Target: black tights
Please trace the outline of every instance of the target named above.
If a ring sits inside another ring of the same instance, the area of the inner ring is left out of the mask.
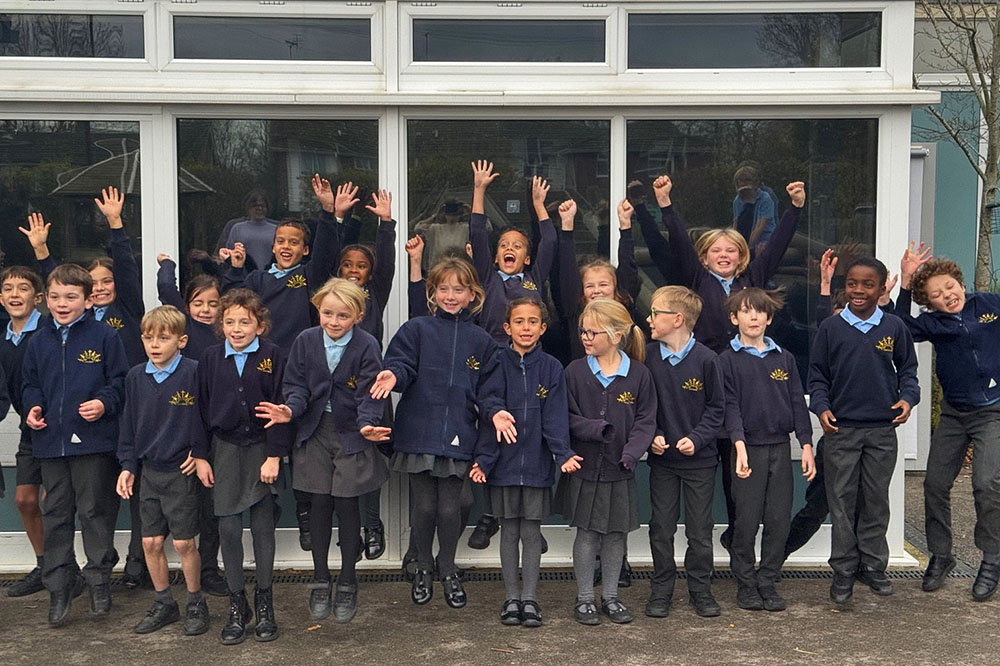
[[[410,475],[409,479],[413,499],[411,519],[411,530],[417,551],[418,566],[423,570],[432,571],[434,563],[433,542],[436,529],[439,547],[438,562],[438,572],[442,578],[456,573],[455,556],[459,539],[462,532],[461,509],[461,495],[465,479],[453,476],[444,478],[432,477],[429,471]]]
[[[462,530],[468,523],[471,512],[474,502],[474,498],[471,479],[466,478],[463,482],[460,500],[460,521]],[[409,515],[411,530],[407,550],[403,560],[417,560],[417,553],[415,537],[415,531],[413,528],[413,513],[415,505],[413,496],[414,488],[411,482],[409,485]]]
[[[249,509],[254,556],[256,567],[256,587],[262,589],[270,589],[272,581],[275,550],[275,538],[276,506],[274,495],[269,493]],[[244,554],[242,542],[243,529],[242,514],[219,516],[220,543],[226,578],[230,593],[243,592],[245,584],[243,566]]]
[[[361,547],[359,497],[344,498],[321,494],[311,494],[310,529],[312,540],[312,554],[315,572],[314,578],[319,581],[330,581],[328,557],[332,536],[332,519],[335,510],[338,521],[341,561],[341,570],[337,579],[338,584],[351,585],[356,584],[355,564]]]

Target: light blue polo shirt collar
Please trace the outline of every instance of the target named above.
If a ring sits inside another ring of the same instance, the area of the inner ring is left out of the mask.
[[[61,334],[63,341],[67,340],[69,329],[87,316],[86,310],[84,313],[70,323],[64,325],[59,323],[53,318],[52,320],[55,327]]]
[[[287,269],[280,269],[275,261],[268,270],[267,272],[277,279],[281,279],[298,269],[303,264],[299,263]]]
[[[708,271],[710,275],[717,279],[722,286],[727,296],[730,295],[732,285],[735,278],[736,277],[727,279],[716,273],[712,271]]]
[[[11,341],[16,346],[18,346],[25,334],[37,329],[41,315],[38,310],[34,310],[27,320],[20,333],[14,333],[11,322],[8,322],[6,330],[6,339]]]
[[[694,347],[696,341],[692,333],[687,343],[680,351],[676,352],[671,351],[665,343],[660,342],[661,360],[667,360],[673,367],[682,362]]]
[[[103,318],[110,306],[93,306],[92,309],[95,318],[99,321],[103,321]]]
[[[587,360],[588,366],[602,385],[606,388],[611,384],[615,377],[623,377],[627,376],[630,366],[630,359],[628,355],[619,350],[621,360],[618,369],[609,377],[604,374],[595,356],[586,356]]]
[[[845,307],[838,315],[845,320],[848,324],[866,334],[873,328],[880,324],[884,313],[880,307],[876,307],[872,315],[867,319],[862,319],[852,312],[849,307]]]
[[[769,337],[764,336],[763,340],[765,344],[765,348],[761,350],[755,347],[744,345],[741,341],[738,334],[731,340],[730,345],[735,352],[744,351],[754,356],[761,358],[765,357],[770,351],[781,351],[780,347]]]
[[[156,367],[152,361],[148,359],[145,368],[145,373],[152,375],[154,380],[159,384],[166,380],[177,368],[181,360],[181,354],[178,352],[168,366],[162,369]]]
[[[235,351],[228,340],[225,341],[225,358],[233,356],[239,374],[241,377],[245,366],[247,358],[249,354],[258,350],[260,346],[259,341],[259,337],[255,337],[253,341],[242,351]]]
[[[512,274],[507,274],[502,271],[498,270],[497,272],[504,282],[512,278],[518,278],[524,281],[524,274],[523,272]]]

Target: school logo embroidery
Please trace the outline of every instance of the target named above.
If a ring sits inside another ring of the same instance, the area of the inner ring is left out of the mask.
[[[879,341],[876,345],[877,350],[890,353],[894,351],[894,339],[890,336],[886,336]]]
[[[627,391],[619,395],[616,402],[629,405],[634,405],[636,398],[631,392]]]
[[[125,326],[124,322],[119,318],[115,317],[111,317],[106,320],[107,324],[116,330],[121,330]]]
[[[93,350],[86,350],[80,354],[77,360],[79,363],[93,364],[101,362],[101,354]]]
[[[549,394],[549,389],[540,384],[539,384],[535,394],[538,398],[543,400],[547,398]]]
[[[987,313],[980,316],[978,320],[980,324],[987,324],[992,323],[998,320],[998,315],[994,313]]]
[[[294,289],[301,288],[307,286],[307,282],[305,276],[297,274],[290,277],[286,283],[286,287]]]
[[[270,374],[274,373],[273,372],[272,358],[266,358],[261,361],[257,366],[257,371],[263,373]]]
[[[480,362],[476,359],[474,355],[471,355],[466,361],[467,367],[473,370],[478,371],[480,368]]]
[[[693,392],[702,391],[704,388],[703,382],[696,378],[690,378],[682,384],[682,389]]]
[[[170,405],[179,406],[191,406],[195,404],[195,397],[186,391],[180,390],[172,396],[169,402]]]
[[[366,299],[370,298],[370,293],[367,287],[361,287],[362,291]]]
[[[537,291],[538,289],[537,285],[533,282],[529,280],[522,281],[522,287],[527,290],[533,291]]]
[[[354,374],[346,382],[346,386],[351,389],[357,389],[357,378]]]
[[[777,381],[789,381],[789,374],[784,370],[780,368],[777,368],[770,373],[770,379]]]

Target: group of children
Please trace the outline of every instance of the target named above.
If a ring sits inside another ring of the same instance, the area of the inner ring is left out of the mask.
[[[787,607],[776,586],[789,548],[793,481],[788,435],[800,440],[802,476],[812,482],[818,469],[803,388],[824,429],[825,495],[833,523],[831,599],[846,603],[857,579],[886,595],[888,485],[896,461],[896,429],[919,399],[913,338],[929,339],[956,361],[940,369],[949,427],[936,433],[931,456],[942,461],[926,483],[932,559],[923,588],[936,589],[953,566],[947,496],[968,437],[978,443],[974,481],[979,519],[975,538],[985,557],[972,593],[977,600],[993,595],[1000,572],[998,464],[987,437],[997,423],[997,354],[988,343],[1000,303],[978,293],[966,299],[957,267],[910,248],[903,258],[898,317],[878,307],[889,277],[882,262],[862,257],[846,268],[846,308],[819,324],[804,388],[793,356],[765,334],[784,296],[767,288],[796,229],[806,196],[803,183],[788,184],[791,206],[753,260],[744,238],[732,228],[709,231],[693,244],[670,199],[672,180],[662,175],[652,185],[667,230],[673,274],[686,284],[657,288],[648,315],[636,312],[631,243],[632,202],[617,206],[625,258],[576,266],[570,259],[575,202],[545,208],[548,184],[535,177],[532,190],[541,238],[535,254],[524,231],[505,229],[491,254],[483,206],[494,165],[475,162],[469,258],[459,249],[422,274],[420,238],[409,240],[411,317],[381,350],[382,316],[392,282],[394,225],[389,193],[376,191],[367,209],[380,218],[376,250],[356,244],[356,187],[312,179],[322,209],[312,244],[310,226],[294,219],[276,224],[270,266],[247,272],[241,242],[219,251],[229,267],[221,281],[208,274],[196,276],[179,293],[172,260],[159,254],[158,290],[164,305],[145,313],[133,303],[138,274],[121,221],[122,196],[111,187],[98,202],[111,228],[114,261],[98,260],[88,271],[74,264],[55,265],[45,244],[49,226],[35,214],[25,230],[46,276],[15,266],[0,273],[0,301],[12,319],[0,352],[8,393],[24,425],[18,460],[18,503],[40,567],[17,585],[50,591],[49,623],[67,623],[73,598],[89,585],[92,612],[109,613],[118,497],[132,500],[141,551],[155,594],[149,613],[134,627],[137,634],[155,631],[182,617],[170,590],[163,541],[170,534],[188,587],[183,633],[204,634],[210,619],[201,584],[218,574],[217,551],[221,548],[229,607],[220,640],[233,645],[249,636],[268,642],[279,635],[271,589],[279,492],[286,484],[286,463],[315,568],[307,599],[311,618],[350,622],[357,610],[356,562],[362,550],[362,504],[376,499],[391,470],[406,474],[411,492],[412,602],[430,603],[438,575],[446,604],[459,609],[468,601],[455,556],[473,486],[485,484],[488,512],[498,523],[505,594],[500,622],[531,627],[543,624],[536,589],[544,543],[540,523],[557,511],[577,530],[572,552],[578,589],[573,616],[584,625],[633,620],[617,589],[629,533],[640,526],[635,471],[644,456],[650,466],[652,581],[646,616],[668,615],[676,579],[673,541],[683,499],[688,546],[685,561],[690,602],[702,617],[721,614],[712,592],[712,506],[717,465],[722,461],[730,520],[723,538],[738,585],[737,602],[742,609],[780,611]],[[573,327],[573,358],[566,367],[541,348],[550,321],[544,284],[558,255],[560,316]],[[248,513],[256,568],[253,607],[245,593],[242,535]],[[334,513],[338,519],[341,568],[334,583],[328,564]],[[80,521],[88,564],[79,575],[73,550],[74,521]],[[366,553],[378,552],[381,527],[365,523]],[[959,370],[970,352],[980,360],[978,382]],[[930,312],[910,317],[908,288]],[[38,486],[46,492],[39,536]],[[391,392],[401,394],[393,415],[386,404]],[[600,606],[594,590],[597,566],[602,583]],[[763,523],[759,567],[754,540]],[[826,254],[824,279],[836,263]],[[44,296],[50,317],[35,309]],[[559,214],[561,237],[548,217]]]

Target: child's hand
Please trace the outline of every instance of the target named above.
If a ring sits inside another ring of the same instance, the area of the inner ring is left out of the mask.
[[[672,205],[670,196],[672,189],[672,182],[669,176],[665,175],[660,175],[653,183],[654,194],[657,200],[658,205],[662,208]]]
[[[124,197],[115,187],[111,186],[101,190],[102,199],[94,199],[96,204],[112,229],[122,228],[121,212],[123,207]]]
[[[246,251],[245,247],[241,242],[237,242],[229,252],[230,265],[234,268],[240,268],[244,267],[246,259]]]
[[[370,390],[372,397],[376,399],[385,399],[390,395],[397,381],[397,377],[389,370],[381,370],[378,374]]]
[[[653,438],[650,448],[650,452],[655,455],[662,455],[668,447],[665,440],[665,436],[658,435]]]
[[[486,482],[486,476],[479,466],[478,463],[474,463],[470,470],[469,475],[470,479],[475,483],[482,484]]]
[[[891,409],[902,409],[901,414],[894,418],[892,422],[898,424],[904,423],[908,420],[912,407],[906,400],[901,399],[891,406]]]
[[[803,475],[808,482],[813,482],[817,472],[812,447],[810,444],[803,444],[802,447],[801,466]]]
[[[424,239],[419,235],[415,235],[415,236],[407,240],[405,244],[405,250],[411,259],[412,260],[421,260],[424,249]]]
[[[683,455],[690,456],[695,453],[695,443],[688,437],[683,437],[675,444],[675,448]]]
[[[26,419],[26,424],[34,430],[39,430],[44,429],[47,425],[42,415],[42,410],[41,406],[35,406],[30,409]]]
[[[515,418],[511,413],[505,410],[501,410],[494,415],[492,420],[497,433],[497,442],[501,441],[502,436],[508,445],[516,443],[517,439],[517,432],[515,426]]]
[[[793,206],[800,208],[804,207],[805,197],[804,183],[800,181],[797,181],[790,183],[786,186],[786,190],[791,198]]]
[[[620,230],[630,229],[632,225],[632,217],[634,213],[634,208],[627,198],[618,203],[617,212]]]
[[[738,478],[744,479],[749,477],[752,471],[748,464],[748,458],[744,441],[738,441],[734,443],[736,449],[735,472]]]
[[[291,409],[286,405],[267,402],[261,402],[255,407],[255,411],[257,418],[269,420],[264,426],[265,430],[276,424],[286,423],[290,422],[292,415]]]
[[[19,231],[25,235],[39,260],[48,257],[47,240],[50,231],[51,223],[46,223],[41,213],[31,213],[27,219],[29,228],[19,227]],[[38,256],[40,251],[42,251],[42,256]]]
[[[94,422],[101,418],[105,412],[105,407],[102,401],[98,399],[94,399],[80,404],[78,411],[79,415],[87,422]]]
[[[312,188],[316,197],[324,211],[329,213],[333,213],[335,209],[335,201],[333,192],[330,183],[327,179],[323,178],[317,173],[311,179]]]
[[[178,467],[184,476],[189,476],[197,471],[196,459],[192,457],[190,451],[185,461]]]
[[[223,261],[230,260],[232,252],[229,248],[222,247],[218,250],[218,254],[219,258],[223,260]]]
[[[199,459],[195,459],[197,476],[205,488],[214,488],[214,474],[211,465],[207,460],[198,458]]]
[[[881,307],[887,306],[891,299],[891,293],[895,286],[899,278],[898,274],[887,278],[885,284],[885,292],[878,298],[877,305]]]
[[[578,455],[573,455],[566,461],[560,467],[561,472],[569,474],[581,469],[581,462],[585,459]]]
[[[373,205],[366,205],[365,208],[374,214],[378,216],[381,221],[392,221],[391,207],[392,197],[391,193],[383,189],[380,189],[372,193]]]
[[[820,295],[830,295],[832,282],[838,260],[834,253],[834,249],[827,249],[823,254],[820,260],[819,266],[820,270]]]
[[[532,179],[532,201],[536,211],[540,209],[545,211],[545,200],[550,187],[546,180],[536,175]]]
[[[280,458],[276,456],[268,456],[265,460],[260,469],[260,479],[262,483],[268,484],[272,484],[276,481],[280,467]]]
[[[474,175],[474,188],[480,190],[484,190],[501,174],[493,172],[494,164],[485,160],[479,160],[471,163]]]
[[[359,188],[349,181],[346,183],[338,185],[334,201],[334,213],[337,218],[344,219],[347,217],[351,210],[360,200],[356,197]]]
[[[134,474],[127,470],[122,470],[117,480],[116,489],[117,494],[123,499],[127,500],[131,498],[133,494],[134,478]]]
[[[826,410],[821,413],[819,419],[824,433],[829,434],[837,432],[840,429],[835,425],[836,419],[831,410]]]
[[[365,439],[374,442],[382,442],[389,441],[391,436],[392,428],[388,427],[369,425],[367,425],[361,428],[360,432]]]
[[[564,231],[573,231],[575,218],[577,211],[577,205],[572,198],[561,203],[558,208],[560,216],[561,228]]]
[[[910,288],[911,279],[919,267],[933,258],[930,247],[925,247],[922,240],[915,249],[912,240],[905,251],[900,263],[900,268],[901,288],[906,289]]]
[[[165,253],[159,253],[156,257],[157,264],[161,266],[164,261],[171,260],[169,255]]]

